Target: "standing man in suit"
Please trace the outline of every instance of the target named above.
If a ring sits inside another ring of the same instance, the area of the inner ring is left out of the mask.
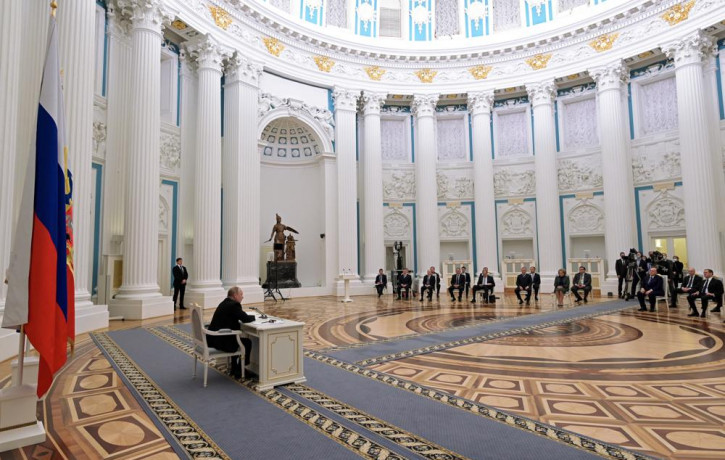
[[[432,300],[432,294],[435,287],[435,279],[431,272],[429,268],[426,274],[423,278],[421,286],[420,301],[423,302],[424,300],[424,294],[427,290],[428,294],[428,300]]]
[[[633,272],[633,276],[630,297],[635,298],[637,291],[637,285],[639,284],[641,288],[641,286],[643,281],[647,274],[648,270],[648,265],[647,261],[640,252],[637,252],[636,257],[636,266]]]
[[[460,268],[456,268],[456,273],[452,277],[448,289],[448,291],[451,297],[452,301],[455,301],[456,299],[453,292],[454,290],[458,290],[458,301],[461,301],[462,294],[465,287],[465,278],[462,274]]]
[[[401,295],[402,291],[405,291],[408,298],[410,298],[410,290],[412,283],[412,277],[408,274],[408,270],[406,267],[398,277],[397,284],[397,300],[401,300]]]
[[[437,298],[439,298],[440,290],[440,276],[435,270],[435,266],[431,266],[430,268],[431,274],[434,278],[435,280],[435,286],[436,294]]]
[[[696,311],[694,301],[694,299],[700,297],[702,305],[702,310],[700,317],[705,318],[709,301],[713,301],[716,302],[716,308],[711,311],[714,312],[720,312],[722,307],[724,290],[722,281],[715,278],[712,269],[705,269],[703,273],[705,278],[699,292],[699,296],[693,296],[692,301],[688,295],[688,301],[695,314],[687,316],[696,316]]]
[[[184,305],[184,301],[185,289],[188,277],[188,271],[183,265],[183,259],[179,257],[176,260],[176,265],[172,268],[173,279],[174,295],[173,293],[174,310],[176,309],[177,301],[177,297],[179,300],[179,309],[187,309]]]
[[[381,268],[380,267],[378,274],[375,279],[375,286],[378,294],[378,298],[381,297],[383,290],[387,285],[387,277],[384,273],[383,269]]]
[[[682,285],[673,292],[671,296],[671,301],[670,308],[677,308],[677,294],[683,293],[688,295],[688,303],[692,306],[694,302],[690,303],[690,297],[694,296],[695,299],[699,296],[699,292],[702,286],[703,281],[702,277],[696,274],[695,268],[689,266],[688,270],[688,274],[684,279]],[[698,315],[697,311],[693,307],[693,314],[689,316],[696,316]]]
[[[656,297],[665,295],[663,278],[657,274],[657,268],[651,267],[649,272],[649,276],[645,279],[640,290],[637,295],[640,305],[640,309],[637,311],[647,311],[644,300],[646,296],[649,299],[650,307],[650,312],[655,312]]]
[[[588,295],[592,289],[591,282],[591,275],[586,272],[586,268],[583,266],[579,266],[579,272],[574,276],[573,285],[570,291],[576,296],[576,302],[578,303],[582,301],[582,297],[579,295],[579,291],[583,291],[584,295],[583,299],[584,303],[588,303]]]
[[[515,293],[520,305],[524,303],[521,297],[520,293],[522,290],[526,292],[526,305],[530,305],[531,289],[532,280],[527,272],[526,267],[521,267],[521,274],[517,276],[516,286]]]
[[[627,273],[627,266],[628,262],[626,254],[624,252],[620,252],[620,258],[616,260],[615,267],[615,271],[617,275],[618,281],[618,298],[624,298],[626,293],[623,290],[624,283],[626,279]]]
[[[675,288],[679,286],[679,284],[683,281],[684,269],[684,264],[680,261],[678,256],[676,254],[673,258],[672,271],[671,280],[672,278]]]
[[[221,302],[215,311],[210,324],[207,330],[214,331],[218,331],[222,329],[241,330],[241,323],[249,323],[255,321],[255,316],[248,314],[242,310],[241,302],[243,299],[243,291],[237,285],[228,290],[228,297]],[[208,346],[226,352],[234,352],[238,350],[239,345],[235,336],[217,336],[207,335],[207,342]],[[249,363],[251,354],[252,342],[249,338],[240,338],[245,350],[245,363]],[[231,372],[237,379],[241,377],[241,364],[235,356],[232,360]]]
[[[466,267],[462,265],[461,270],[461,274],[464,276],[465,280],[465,290],[466,298],[468,298],[471,283],[471,279],[470,275],[467,271]]]
[[[541,281],[540,275],[536,272],[536,267],[531,265],[530,270],[530,274],[529,274],[532,280],[532,286],[534,294],[535,300],[536,301],[538,301],[538,294]]]
[[[483,299],[484,303],[488,303],[489,296],[495,286],[495,282],[492,276],[488,272],[488,267],[484,267],[481,273],[478,278],[477,284],[472,288],[472,293],[473,297],[470,303],[475,303],[477,291],[482,290],[483,292]]]

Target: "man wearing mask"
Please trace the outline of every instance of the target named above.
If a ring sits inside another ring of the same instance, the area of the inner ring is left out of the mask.
[[[649,270],[647,261],[640,252],[637,252],[636,257],[636,262],[637,264],[633,273],[633,276],[631,289],[631,293],[630,297],[635,298],[638,291],[636,286],[640,283],[640,288],[642,282],[647,275]]]
[[[617,275],[618,281],[618,298],[624,298],[626,293],[624,292],[623,287],[625,284],[627,273],[627,256],[624,252],[620,252],[620,258],[616,261],[615,266],[615,271]]]
[[[673,258],[672,271],[672,275],[671,277],[675,287],[676,289],[683,280],[684,268],[684,264],[680,261],[678,256],[676,254]]]

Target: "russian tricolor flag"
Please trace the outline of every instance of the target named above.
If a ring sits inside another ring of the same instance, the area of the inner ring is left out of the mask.
[[[40,94],[35,145],[30,154],[8,272],[8,290],[2,328],[17,328],[24,325],[28,338],[40,356],[37,395],[41,398],[51,386],[54,374],[63,366],[67,358],[67,342],[73,345],[75,329],[72,218],[72,180],[65,141],[63,105],[58,49],[58,40],[55,17],[50,17],[47,51]]]

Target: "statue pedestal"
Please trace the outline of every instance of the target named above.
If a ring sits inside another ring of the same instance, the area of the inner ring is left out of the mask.
[[[264,288],[276,289],[295,288],[301,287],[301,283],[297,279],[297,261],[267,261],[267,279],[262,286]]]

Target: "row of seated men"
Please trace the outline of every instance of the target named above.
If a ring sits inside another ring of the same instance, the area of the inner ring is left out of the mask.
[[[448,289],[452,301],[456,300],[454,292],[458,291],[458,302],[462,301],[462,297],[464,290],[467,298],[471,288],[471,277],[464,266],[457,269],[455,274],[451,278]],[[435,266],[430,266],[420,283],[420,302],[426,297],[431,300],[434,291],[440,297],[440,276],[435,270]],[[486,303],[495,299],[491,299],[495,283],[493,276],[489,274],[488,267],[484,267],[478,278],[478,282],[472,286],[473,296],[471,302],[475,303],[478,291],[482,291],[483,299]],[[407,269],[403,269],[402,273],[397,277],[396,292],[398,300],[409,295],[413,285],[412,277]],[[380,298],[387,283],[387,277],[381,268],[375,280],[375,285]]]
[[[670,308],[677,308],[678,294],[686,294],[690,312],[687,316],[696,317],[698,313],[695,302],[699,299],[701,303],[700,317],[706,317],[709,302],[714,302],[717,306],[710,312],[720,312],[722,307],[724,290],[722,281],[714,276],[713,270],[705,269],[702,276],[698,275],[695,268],[690,267],[680,286],[675,284],[674,289],[670,294],[671,299]],[[637,296],[640,303],[640,311],[646,311],[645,298],[649,300],[650,312],[655,311],[656,298],[665,296],[664,280],[657,272],[657,268],[652,267],[646,277],[640,281],[640,288]]]

